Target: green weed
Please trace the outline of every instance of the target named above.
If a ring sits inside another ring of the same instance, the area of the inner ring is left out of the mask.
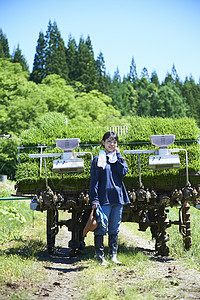
[[[142,249],[124,244],[122,239],[120,238],[118,253],[118,258],[123,264],[119,266],[116,266],[111,263],[105,267],[101,266],[95,259],[94,248],[89,245],[93,244],[93,234],[89,233],[86,239],[87,246],[82,252],[80,265],[85,267],[78,277],[77,285],[81,291],[82,299],[105,299],[109,300],[120,299],[142,299],[146,300],[161,299],[165,299],[170,298],[172,292],[174,297],[176,293],[176,288],[172,291],[169,287],[176,287],[180,283],[176,280],[168,281],[166,277],[161,277],[155,268],[154,259],[145,253]],[[167,231],[170,235],[170,242],[167,243],[170,249],[170,255],[176,257],[181,262],[187,265],[187,267],[196,268],[200,270],[199,256],[200,252],[198,237],[200,233],[200,229],[198,225],[198,221],[200,216],[200,211],[199,211],[192,207],[191,212],[192,242],[192,248],[188,251],[184,250],[182,237],[176,225],[172,225]],[[132,223],[125,223],[125,225],[132,234],[141,236],[146,239],[151,239],[151,235],[149,229],[145,232],[138,232],[138,224]],[[178,217],[178,210],[174,208],[169,211],[169,218],[176,221]],[[105,238],[105,258],[109,261],[107,242]]]
[[[44,276],[45,272],[43,266],[39,261],[46,251],[46,245],[44,228],[44,219],[42,214],[30,210],[29,203],[31,201],[10,200],[6,201],[0,201],[0,276],[0,283],[2,294],[0,292],[0,297],[7,297],[9,294],[9,299],[28,299],[29,291],[34,289],[34,283],[38,283]],[[12,188],[4,185],[0,190],[1,197],[9,197],[12,192]],[[35,222],[35,227],[33,227],[33,222],[36,218],[37,222]]]
[[[185,263],[188,267],[195,268],[199,270],[200,270],[200,247],[199,240],[200,230],[199,223],[200,215],[200,211],[193,207],[190,208],[191,222],[191,227],[192,245],[190,249],[186,251],[183,246],[183,239],[181,234],[179,233],[178,226],[172,226],[167,230],[170,235],[170,240],[168,244],[170,251],[171,255],[183,259]],[[174,209],[170,209],[169,215],[171,219],[173,219],[177,220],[178,218],[178,209],[172,208]]]

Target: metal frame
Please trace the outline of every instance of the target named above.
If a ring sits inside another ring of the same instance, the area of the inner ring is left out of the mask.
[[[139,177],[139,181],[140,187],[142,186],[141,177],[141,173],[140,156],[142,154],[148,154],[155,153],[159,150],[158,149],[152,150],[127,150],[123,151],[123,154],[138,154],[138,159]],[[185,152],[186,162],[186,186],[189,186],[190,184],[189,180],[188,163],[188,157],[187,150],[185,149],[180,149],[176,148],[178,149],[168,149],[168,150],[170,154],[173,153],[183,151]]]

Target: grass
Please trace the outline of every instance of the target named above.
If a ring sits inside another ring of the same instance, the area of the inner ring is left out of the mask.
[[[29,201],[8,201],[4,202],[0,202],[0,211],[7,211],[0,214],[0,297],[4,299],[9,295],[10,299],[30,299],[39,283],[46,280],[48,269],[44,268],[44,264],[50,264],[50,259],[46,250],[46,219],[45,215],[38,212],[32,212],[29,207]],[[155,267],[154,258],[139,248],[131,246],[127,247],[126,243],[121,239],[119,243],[118,258],[122,263],[119,267],[111,263],[106,267],[99,265],[95,258],[93,239],[93,233],[88,233],[86,240],[86,247],[81,251],[78,266],[81,271],[77,273],[77,288],[79,289],[82,300],[94,299],[117,299],[145,299],[149,300],[156,299],[165,299],[170,297],[169,285],[174,288],[179,283],[175,281],[168,282],[164,277],[162,278]],[[170,235],[170,240],[167,245],[169,246],[171,255],[183,260],[190,268],[196,268],[200,270],[199,249],[200,248],[198,238],[200,232],[199,223],[200,212],[194,208],[191,208],[192,246],[188,252],[184,251],[183,246],[182,238],[178,230],[178,226],[173,225],[166,230]],[[149,240],[151,236],[149,229],[145,232],[138,231],[138,224],[132,223],[124,223],[133,235],[139,235]],[[170,219],[176,220],[178,216],[178,209],[170,209],[169,216]],[[105,242],[105,249],[106,259],[109,260],[108,253],[108,242],[106,237]],[[8,196],[4,190],[4,197]],[[177,294],[175,290],[173,295]]]
[[[105,299],[110,300],[127,299],[164,299],[176,297],[176,287],[180,283],[176,280],[168,280],[160,275],[156,268],[153,257],[145,254],[145,252],[136,247],[127,246],[120,240],[118,252],[118,259],[124,264],[117,266],[112,263],[105,267],[102,266],[96,261],[93,246],[93,233],[88,233],[86,240],[87,247],[83,250],[82,257],[80,264],[84,270],[78,275],[77,286],[81,292],[81,298],[86,300],[91,299]],[[192,207],[191,212],[192,242],[192,248],[188,251],[184,251],[182,237],[178,230],[178,226],[173,225],[166,230],[170,235],[170,242],[167,243],[170,249],[170,255],[179,259],[180,263],[184,263],[188,267],[200,270],[200,258],[198,237],[200,233],[199,222],[200,212]],[[127,228],[134,235],[141,236],[147,240],[151,239],[150,229],[145,232],[138,231],[138,224],[132,223],[124,223]],[[177,220],[178,216],[178,210],[174,208],[170,210],[168,215],[170,219]],[[109,261],[107,237],[105,240],[105,249],[106,259]]]
[[[81,298],[86,300],[91,299],[106,299],[110,300],[127,299],[150,299],[156,299],[156,295],[162,296],[164,295],[168,285],[167,281],[160,277],[159,273],[155,274],[155,266],[152,262],[152,258],[143,251],[137,248],[131,246],[127,247],[124,243],[119,243],[118,258],[122,263],[122,265],[116,265],[111,262],[108,266],[105,267],[100,265],[94,258],[94,249],[88,245],[93,245],[93,233],[88,233],[86,240],[87,247],[83,251],[81,255],[82,260],[79,263],[83,270],[78,276],[77,287],[80,290]],[[105,241],[105,247],[106,259],[109,260],[108,255],[107,238]],[[151,275],[154,273],[153,278]]]
[[[30,210],[29,201],[20,201],[11,200],[7,201],[0,201],[0,279],[0,297],[4,299],[9,296],[9,299],[29,299],[29,290],[34,290],[34,285],[40,281],[45,275],[45,271],[40,261],[40,256],[46,252],[46,247],[44,226],[45,220],[44,215],[38,212],[36,213]],[[9,197],[13,191],[10,186],[1,185],[0,193],[0,197]]]
[[[1,244],[0,261],[0,282],[1,290],[8,294],[12,299],[29,299],[29,293],[33,294],[34,286],[38,286],[39,282],[45,278],[46,271],[45,271],[41,262],[40,261],[40,256],[46,252],[46,245],[38,235],[37,229],[36,230],[30,229],[25,232],[21,232],[20,238],[11,239]]]
[[[183,259],[187,265],[192,268],[198,269],[200,272],[200,242],[199,244],[200,228],[199,224],[200,216],[200,210],[190,206],[191,222],[191,229],[192,241],[192,245],[190,249],[186,251],[183,246],[183,240],[182,236],[179,232],[179,228],[177,225],[173,225],[169,228],[166,229],[169,234],[171,239],[167,243],[167,247],[168,245],[170,251],[170,255],[179,259]],[[130,223],[126,222],[125,225],[129,231],[130,230],[133,235],[137,235],[142,237],[148,240],[151,240],[151,235],[149,227],[145,232],[138,231],[138,224],[134,223]],[[179,219],[178,214],[179,213],[177,208],[169,208],[168,218],[173,221],[174,221]]]
[[[25,294],[27,298],[28,291],[34,286],[34,283],[38,283],[45,274],[44,269],[40,261],[40,257],[46,252],[46,244],[44,240],[43,233],[40,228],[44,227],[44,219],[37,219],[37,226],[34,228],[27,224],[28,228],[24,229],[20,232],[16,233],[15,237],[10,236],[7,240],[1,241],[0,264],[0,280],[1,286],[6,287],[9,285],[17,285],[23,290],[22,294]],[[14,290],[12,294],[15,294]],[[16,292],[19,293],[19,290]]]
[[[200,210],[197,209],[193,207],[190,208],[191,220],[191,226],[192,244],[191,248],[188,251],[184,250],[183,244],[183,240],[181,234],[179,233],[178,226],[173,226],[167,230],[170,235],[170,240],[168,244],[168,245],[170,249],[170,253],[175,257],[181,258],[184,260],[188,267],[194,268],[200,270],[200,246],[199,242],[200,230],[199,222],[200,218]],[[170,209],[169,216],[174,219],[178,219],[178,210],[176,209]]]

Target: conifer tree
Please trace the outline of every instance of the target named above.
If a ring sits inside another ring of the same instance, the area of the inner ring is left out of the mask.
[[[173,82],[175,85],[176,86],[180,89],[182,88],[182,84],[179,77],[176,69],[174,63],[172,67],[171,75]]]
[[[104,59],[103,54],[104,53],[100,52],[97,58],[96,63],[97,80],[97,87],[100,92],[107,94],[106,89],[106,80],[107,82],[106,75],[106,70],[105,63]]]
[[[6,37],[7,36],[3,34],[2,29],[0,29],[0,58],[10,58],[9,49],[8,41]]]
[[[115,70],[112,82],[109,96],[112,98],[112,105],[117,109],[120,111],[122,111],[123,107],[123,103],[121,91],[121,85],[122,87],[121,79],[118,67],[117,66],[116,72]]]
[[[139,82],[137,90],[138,94],[138,99],[137,114],[140,116],[150,116],[151,114],[151,102],[150,95],[152,94],[150,91],[150,86],[154,84],[152,84],[147,80],[146,76],[142,76],[142,77]]]
[[[121,86],[121,78],[118,66],[115,72],[114,71],[113,81],[113,85],[119,87]]]
[[[62,39],[56,23],[55,21],[53,24],[49,20],[48,28],[45,37],[42,32],[40,32],[34,60],[33,69],[32,73],[30,78],[37,83],[41,83],[42,79],[51,74],[56,74],[64,78],[67,82],[68,78],[68,69],[66,59],[66,49],[64,45],[64,41]]]
[[[125,78],[123,79],[123,83],[120,88],[120,93],[122,98],[121,109],[121,111],[120,109],[122,115],[129,115],[133,116],[136,115],[138,102],[138,96],[136,90],[134,89],[132,84]]]
[[[142,70],[141,74],[141,78],[145,77],[148,82],[149,80],[149,76],[148,71],[146,67],[145,66]]]
[[[186,77],[185,81],[182,88],[182,94],[190,108],[189,116],[195,118],[197,121],[199,126],[200,124],[200,86],[196,84],[193,78],[191,76],[188,80],[188,77]]]
[[[83,82],[83,77],[82,79],[85,70],[86,70],[87,63],[88,59],[88,49],[86,45],[85,44],[83,37],[81,36],[79,41],[78,50],[78,80],[81,82]]]
[[[152,82],[150,83],[154,83],[156,87],[159,87],[160,83],[159,84],[159,79],[157,74],[156,71],[153,71],[151,75],[150,81]]]
[[[138,78],[137,74],[136,65],[134,58],[135,57],[132,57],[130,69],[130,71],[128,75],[128,79],[132,84],[133,82],[134,87],[136,86],[136,82]]]
[[[12,60],[13,63],[20,63],[22,67],[23,72],[24,71],[27,71],[28,73],[29,70],[26,59],[25,58],[22,53],[22,52],[19,47],[19,43],[17,47],[17,48],[14,52]]]
[[[112,84],[112,80],[110,75],[108,74],[106,74],[105,83],[105,94],[109,96],[110,94],[110,92]]]
[[[81,37],[79,42],[78,49],[78,81],[80,81],[84,86],[85,84],[86,90],[87,92],[96,88],[96,84],[97,76],[95,66],[95,62],[93,49],[91,43],[90,37],[88,35],[86,42],[84,41],[83,37]]]
[[[188,106],[185,100],[182,96],[180,91],[178,87],[176,87],[173,83],[169,83],[165,85],[160,87],[156,96],[153,100],[151,104],[152,108],[152,116],[155,116],[167,118],[179,118],[188,116]]]
[[[174,83],[175,83],[178,77],[178,75],[174,64],[173,63],[171,74],[172,79]]]
[[[75,40],[70,34],[69,38],[66,53],[66,59],[68,67],[69,72],[68,76],[70,81],[74,81],[77,79],[78,75],[78,54],[77,45]]]
[[[169,83],[173,83],[173,79],[171,74],[168,72],[167,73],[163,83],[161,84],[163,85],[167,85]]]
[[[54,22],[52,26],[52,24],[50,20],[48,26],[48,27],[45,38],[46,40],[45,62],[45,75],[55,74],[59,75],[67,81],[68,81],[68,68],[66,60],[66,49],[64,45],[64,42],[58,29],[56,22]]]
[[[88,71],[90,74],[90,86],[91,86],[90,88],[91,90],[96,88],[97,78],[96,66],[96,62],[94,57],[94,53],[91,41],[89,34],[88,36],[85,43],[88,49],[89,53],[89,62]]]
[[[34,59],[33,68],[30,78],[33,81],[37,83],[41,83],[42,80],[45,76],[45,40],[43,32],[41,32],[40,31],[39,36],[37,43],[36,52]]]

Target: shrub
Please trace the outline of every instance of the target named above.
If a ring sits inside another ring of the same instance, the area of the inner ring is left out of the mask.
[[[188,153],[189,172],[195,174],[199,169],[199,146],[197,141],[199,129],[193,119],[185,118],[176,120],[174,119],[152,118],[144,118],[136,117],[131,119],[128,128],[128,135],[119,136],[121,153],[125,150],[134,149],[156,149],[150,142],[150,136],[154,135],[175,134],[176,138],[175,143],[169,147],[173,148],[182,148],[187,149]],[[185,153],[180,151],[181,166],[180,170],[175,169],[165,170],[159,170],[153,171],[148,169],[148,155],[140,155],[141,163],[141,170],[142,180],[145,185],[154,186],[159,184],[168,186],[176,184],[181,185],[185,185],[185,178],[181,175],[185,173]],[[81,141],[79,148],[75,151],[88,151],[92,152],[94,156],[98,154],[99,150],[101,149],[99,145],[103,135],[107,129],[105,127],[95,128],[75,127],[77,128],[66,127],[59,138],[70,138],[79,137]],[[88,187],[90,176],[90,164],[88,159],[84,156],[85,164],[85,172],[78,174],[65,174],[61,175],[52,173],[52,163],[53,159],[47,159],[47,163],[48,177],[50,178],[52,185],[56,186],[60,180],[66,185],[73,186],[81,186],[84,180],[84,186]],[[40,182],[44,180],[45,175],[43,170],[42,176],[39,179],[39,159],[28,159],[28,156],[23,156],[24,162],[19,166],[17,172],[17,179],[21,185],[32,184],[36,185]],[[134,185],[138,186],[138,170],[137,155],[127,155],[126,157],[130,171],[124,179],[125,184],[129,187]],[[48,131],[45,142],[54,140],[58,137],[55,131],[51,138]],[[48,146],[45,152],[57,152],[61,150]],[[198,178],[194,176],[192,180],[195,184]],[[35,146],[39,142],[33,139],[31,143],[35,142]],[[30,151],[36,152],[36,148]],[[56,184],[52,183],[56,180]]]

